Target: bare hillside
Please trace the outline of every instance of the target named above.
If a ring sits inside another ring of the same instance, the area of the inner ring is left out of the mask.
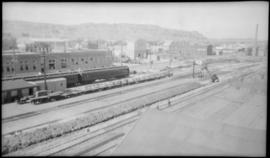
[[[135,40],[141,38],[148,40],[182,40],[198,42],[199,41],[205,41],[208,39],[196,31],[184,31],[169,29],[162,28],[158,26],[152,25],[125,24],[115,24],[91,23],[76,25],[63,25],[43,23],[39,23],[19,21],[11,21],[3,20],[3,33],[9,33],[16,37],[28,36],[37,37],[48,37],[67,38],[72,39],[83,38],[94,39],[117,40]]]

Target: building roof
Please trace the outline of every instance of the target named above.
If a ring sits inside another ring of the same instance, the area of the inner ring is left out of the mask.
[[[36,85],[32,84],[27,82],[22,79],[17,79],[19,80],[14,80],[2,81],[2,91],[6,91],[11,90],[20,89],[27,88],[36,87]]]
[[[69,41],[67,39],[53,38],[31,38],[30,41],[39,42],[64,42]]]
[[[66,78],[62,77],[63,78],[57,78],[49,79],[45,80],[47,81],[47,83],[53,82],[66,81]],[[35,85],[38,83],[44,83],[44,80],[40,80],[36,81],[29,82]]]
[[[47,54],[76,54],[83,53],[81,54],[86,53],[84,54],[91,53],[106,53],[109,51],[105,49],[93,49],[79,50],[73,49],[75,50],[67,50],[66,52],[62,51],[64,52],[52,52]],[[21,52],[23,51],[19,52],[17,51],[15,54],[16,55],[41,55],[41,53],[37,52]],[[10,56],[14,55],[14,53],[11,51],[3,51],[3,54],[1,55],[5,56],[9,56],[12,55]]]

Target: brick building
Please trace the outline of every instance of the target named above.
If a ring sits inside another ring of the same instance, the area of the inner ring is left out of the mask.
[[[45,66],[47,73],[60,72],[69,71],[88,70],[96,68],[108,67],[112,66],[112,53],[105,50],[88,50],[86,51],[82,51],[62,53],[52,53],[46,54],[46,62]],[[21,53],[4,53],[2,56],[2,77],[8,77],[20,75],[26,75],[39,74],[43,72],[44,57],[39,53],[35,53],[31,52],[29,53],[25,53],[19,52]]]

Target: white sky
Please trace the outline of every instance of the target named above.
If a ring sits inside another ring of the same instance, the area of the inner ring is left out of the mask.
[[[24,2],[19,3],[11,2],[8,3],[3,3],[3,19],[12,20],[16,20],[62,24],[66,24],[97,23],[122,23],[145,24],[152,24],[167,28],[191,31],[197,31],[209,38],[254,38],[256,24],[259,24],[258,40],[268,40],[268,26],[269,2],[247,2],[203,3],[35,3]]]

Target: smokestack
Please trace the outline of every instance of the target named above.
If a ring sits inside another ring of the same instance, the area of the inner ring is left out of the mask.
[[[257,48],[257,43],[258,29],[258,24],[256,24],[256,30],[255,35],[254,44],[253,55],[256,56],[258,55]]]

